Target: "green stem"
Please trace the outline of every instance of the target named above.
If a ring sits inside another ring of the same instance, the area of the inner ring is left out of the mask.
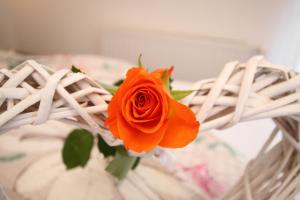
[[[114,158],[108,165],[105,170],[120,180],[124,179],[127,175],[130,170],[133,169],[138,161],[139,157],[136,157],[130,156],[124,148],[123,146],[119,146],[118,148],[117,146],[116,154]]]

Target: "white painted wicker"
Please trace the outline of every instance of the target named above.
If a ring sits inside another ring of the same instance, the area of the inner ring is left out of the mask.
[[[0,125],[0,132],[2,133],[25,124],[40,124],[45,122],[50,119],[54,120],[58,120],[73,124],[90,129],[93,133],[100,133],[110,145],[118,145],[120,142],[111,136],[111,135],[104,126],[103,122],[105,118],[108,103],[112,96],[95,81],[83,73],[72,73],[69,69],[65,69],[54,72],[49,68],[39,64],[32,60],[28,60],[10,71],[4,68],[0,70]]]
[[[195,84],[196,91],[188,99],[188,104],[194,112],[198,113],[202,132],[212,129],[222,129],[243,121],[253,120],[263,118],[273,118],[276,127],[255,160],[250,161],[244,175],[234,188],[222,198],[225,199],[262,199],[283,200],[292,199],[300,190],[300,168],[299,155],[300,146],[299,142],[300,134],[299,123],[300,103],[300,74],[288,70],[282,66],[274,65],[266,61],[263,57],[258,56],[252,58],[245,64],[237,62],[231,62],[226,65],[218,78],[200,81]],[[116,145],[120,142],[112,137],[102,124],[106,114],[107,104],[111,98],[110,94],[85,74],[79,73],[73,73],[68,70],[61,70],[56,72],[33,61],[27,61],[10,71],[6,69],[0,69],[0,129],[2,133],[25,124],[40,124],[50,119],[60,120],[89,128],[94,132],[99,132],[110,145]],[[275,135],[280,132],[283,134],[282,140],[272,148],[269,147]]]
[[[244,199],[250,200],[257,199],[262,199],[283,200],[294,199],[295,195],[300,191],[300,146],[299,142],[300,136],[300,120],[299,116],[300,112],[300,74],[288,70],[282,66],[274,65],[268,62],[261,56],[251,58],[246,64],[235,62],[227,63],[218,78],[200,81],[196,85],[197,92],[190,99],[189,106],[197,113],[202,124],[201,129],[202,132],[212,129],[223,129],[243,121],[265,118],[272,118],[276,124],[276,128],[273,131],[256,158],[247,165],[244,175],[234,188],[225,195],[222,199],[231,199],[229,200]],[[278,133],[282,133],[282,140],[275,147],[270,147],[271,142]]]

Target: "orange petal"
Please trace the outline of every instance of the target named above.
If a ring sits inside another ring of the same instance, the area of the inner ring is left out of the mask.
[[[124,80],[128,79],[132,79],[133,78],[138,74],[142,73],[146,71],[143,67],[132,67],[134,68],[130,68],[127,72],[126,75],[126,79]]]
[[[198,133],[200,124],[199,123],[196,119],[195,115],[188,107],[184,105],[179,103],[173,99],[170,98],[169,105],[169,114],[167,126],[167,129],[163,138],[159,145],[163,147],[174,148],[181,147],[185,146],[191,142],[195,139]]]
[[[110,130],[114,136],[119,138],[118,130],[117,126],[117,122],[118,104],[118,95],[116,94],[117,95],[113,96],[109,104],[108,109],[108,118],[105,122],[105,124]]]
[[[116,138],[121,138],[119,137],[118,122],[116,118],[112,119],[111,118],[105,121],[105,125],[108,126],[113,136],[118,137]]]
[[[116,115],[118,111],[118,96],[117,94],[113,96],[108,106],[108,112],[107,110],[109,118],[116,118],[117,115]]]
[[[123,83],[123,84],[128,86],[133,82],[137,80],[139,80],[138,76],[143,75],[148,75],[148,72],[142,67],[135,67],[133,68],[132,68],[127,71],[126,78]]]
[[[156,132],[151,134],[147,134],[140,131],[132,127],[120,116],[118,118],[118,127],[120,139],[124,141],[124,146],[128,149],[132,150],[136,152],[146,152],[152,149],[158,145],[162,139],[165,131],[166,129],[166,125],[162,127]]]
[[[169,69],[165,68],[161,68],[157,69],[152,72],[151,71],[151,75],[152,75],[157,78],[161,79],[168,78],[170,77],[174,69],[174,68],[172,65]]]

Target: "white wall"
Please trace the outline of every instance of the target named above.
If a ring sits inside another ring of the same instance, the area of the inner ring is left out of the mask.
[[[223,38],[227,40],[243,41],[266,50],[270,47],[270,41],[275,29],[283,8],[290,1],[280,0],[229,0],[225,1],[215,0],[188,0],[184,1],[178,0],[154,0],[150,1],[144,0],[113,0],[109,1],[99,0],[21,0],[0,0],[1,4],[0,11],[1,15],[1,27],[3,27],[3,21],[8,20],[13,24],[11,28],[15,30],[18,38],[15,45],[18,49],[37,52],[70,51],[97,51],[93,46],[99,32],[99,27],[106,26],[118,26],[153,30],[160,31],[167,31],[212,37]],[[7,39],[12,36],[10,34],[0,38],[0,44],[6,43]],[[84,41],[78,40],[84,36],[87,38]],[[1,32],[8,27],[5,23],[5,29],[1,28]]]
[[[292,68],[292,67],[296,67],[300,72],[300,11],[300,0],[290,0],[285,3],[281,13],[280,12],[280,17],[277,23],[277,25],[273,35],[273,40],[272,40],[268,56],[273,62],[280,63],[287,65]]]
[[[278,23],[287,19],[283,15],[291,6],[295,0],[228,0],[224,1],[216,0],[122,0],[21,0],[0,0],[0,48],[10,48],[29,53],[99,53],[109,56],[122,58],[134,62],[138,53],[143,52],[146,64],[154,66],[163,65],[174,65],[179,69],[175,77],[193,80],[217,75],[225,62],[235,59],[245,60],[252,55],[260,52],[267,54],[272,50],[276,34],[279,30]],[[132,34],[126,41],[127,33]],[[146,33],[151,33],[149,37],[145,37]],[[140,42],[134,40],[140,37]],[[113,35],[108,32],[114,30]],[[156,49],[155,44],[159,44]]]

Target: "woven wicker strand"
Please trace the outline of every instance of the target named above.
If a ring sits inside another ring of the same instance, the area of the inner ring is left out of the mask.
[[[257,56],[250,59],[245,65],[237,62],[231,62],[226,65],[218,78],[200,81],[194,85],[197,91],[189,100],[189,105],[193,111],[197,113],[202,124],[201,129],[202,132],[212,129],[224,129],[240,122],[264,118],[272,118],[276,125],[275,128],[257,156],[254,160],[250,161],[246,168],[245,173],[239,181],[222,199],[234,200],[241,199],[251,200],[258,199],[285,200],[294,199],[295,195],[300,191],[300,120],[299,116],[300,112],[300,74],[288,70],[282,66],[274,65],[268,62],[262,56]],[[271,142],[280,131],[282,135],[282,140],[275,147],[270,147]]]
[[[284,200],[293,199],[300,190],[300,146],[299,142],[300,136],[300,130],[299,126],[300,120],[300,74],[288,70],[284,67],[267,62],[262,56],[252,57],[246,64],[235,62],[227,63],[218,78],[199,81],[195,85],[196,92],[188,97],[188,106],[198,115],[201,122],[201,133],[213,129],[224,129],[240,122],[264,118],[272,118],[276,125],[274,130],[256,158],[250,162],[246,168],[244,176],[240,180],[222,199],[245,199],[249,200],[258,199]],[[110,145],[117,145],[121,143],[111,136],[105,127],[103,122],[106,116],[107,104],[112,96],[103,88],[84,73],[73,73],[68,70],[61,70],[56,72],[31,60],[21,64],[11,71],[6,69],[0,69],[0,132],[2,133],[25,124],[41,124],[48,120],[53,119],[75,124],[82,127],[88,128],[95,133],[99,132]],[[273,140],[279,132],[283,136],[281,141],[273,147],[269,147]]]
[[[118,145],[120,142],[111,136],[104,126],[103,121],[105,117],[107,108],[107,102],[111,100],[111,95],[98,84],[90,78],[85,73],[74,73],[69,70],[61,70],[54,72],[50,69],[31,60],[29,60],[21,64],[11,71],[4,69],[0,69],[0,82],[1,86],[0,91],[0,132],[2,133],[25,124],[40,124],[45,122],[50,119],[63,121],[76,124],[78,126],[87,128],[96,133],[100,133],[110,145]]]

